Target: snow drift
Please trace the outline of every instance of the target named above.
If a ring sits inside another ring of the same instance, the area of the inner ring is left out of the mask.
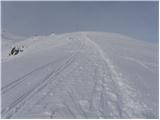
[[[118,34],[94,32],[74,32],[76,33],[71,33],[59,35],[52,34],[48,36],[40,36],[34,37],[18,42],[10,44],[2,52],[2,118],[158,118],[158,49],[158,45],[156,44],[140,41]],[[9,55],[13,47],[20,48],[24,50],[16,55]]]

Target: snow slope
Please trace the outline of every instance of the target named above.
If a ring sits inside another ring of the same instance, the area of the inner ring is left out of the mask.
[[[1,35],[2,41],[2,51],[6,51],[4,50],[9,49],[10,46],[11,48],[11,45],[18,42],[26,39],[27,38],[23,36],[19,36],[14,34],[7,31],[2,31]]]
[[[2,58],[2,118],[158,118],[158,45],[135,40],[131,38],[118,34],[94,32],[74,32],[76,33],[71,33],[59,35],[41,36],[33,37],[14,44],[11,46],[24,46],[24,51],[14,56],[7,55],[10,51],[11,47],[3,51]]]

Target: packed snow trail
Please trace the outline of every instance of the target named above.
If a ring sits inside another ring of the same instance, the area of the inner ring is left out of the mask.
[[[28,97],[32,96],[32,94],[35,94],[47,84],[48,84],[52,77],[58,74],[70,64],[71,64],[77,53],[75,52],[74,54],[68,53],[70,54],[68,58],[62,57],[55,61],[55,60],[50,63],[47,64],[35,69],[35,70],[32,71],[12,82],[11,82],[3,87],[2,88],[2,96],[5,97],[6,101],[2,102],[5,103],[2,105],[8,106],[3,109],[2,110],[2,115],[8,115],[5,117],[9,118],[13,115],[11,114],[14,113],[19,110],[23,103],[24,104]],[[47,74],[44,78],[39,80],[39,77],[37,80],[37,76],[32,76],[35,75],[38,73],[38,74],[42,74],[41,77],[43,77],[43,74]],[[24,86],[23,89],[25,89],[25,93],[22,93],[22,92],[18,90],[21,89],[22,86]],[[14,96],[13,91],[17,93],[15,94],[20,96],[17,99],[17,96]],[[53,67],[54,68],[50,73],[49,71],[51,71],[46,69],[50,69]],[[56,64],[57,62],[61,64],[57,66]],[[15,101],[10,101],[11,99],[14,100],[15,98]],[[34,80],[34,81],[31,80],[35,79]],[[47,70],[47,73],[44,72],[46,72]],[[61,62],[62,60],[62,64]],[[29,81],[29,85],[28,83]]]
[[[54,40],[62,40],[62,44],[54,47],[50,47],[46,49],[30,54],[30,52],[25,53],[7,61],[3,63],[4,75],[8,72],[10,73],[14,71],[15,75],[5,76],[6,81],[2,81],[2,118],[157,118],[158,116],[153,109],[155,107],[150,107],[147,103],[140,98],[139,94],[141,94],[127,77],[120,70],[116,65],[112,59],[113,59],[108,52],[104,53],[103,49],[98,43],[91,39],[88,33],[73,33],[69,34],[65,34],[56,38],[54,35]],[[23,70],[23,75],[15,72],[14,70],[9,71],[8,68],[11,67],[16,68],[19,70]],[[25,68],[17,67],[23,62]],[[10,78],[12,77],[17,79],[11,80]],[[42,45],[38,43],[37,47]],[[46,47],[50,44],[46,43]],[[31,64],[35,66],[27,66]],[[23,69],[25,69],[25,75]],[[33,60],[35,63],[33,64]],[[136,63],[139,64],[140,62]]]
[[[45,87],[47,83],[48,85],[49,83],[51,78],[56,75],[64,69],[72,62],[73,56],[71,56],[68,61],[67,59],[64,64],[60,65],[60,67],[56,68],[58,69],[54,71],[50,71],[52,72],[48,74],[42,81],[38,81],[38,83],[30,89],[24,94],[17,99],[13,102],[10,104],[9,105],[7,108],[8,109],[3,111],[2,109],[2,115],[3,113],[8,115],[6,116],[9,117],[11,116],[10,113],[12,114],[11,112],[13,111],[14,112],[16,108],[16,111],[21,108],[18,107],[22,107],[20,105],[25,103],[22,102],[26,102],[24,101],[29,100],[27,98],[32,96],[32,94],[37,94],[35,93],[41,91],[39,90]],[[2,94],[4,93],[2,88]],[[10,85],[12,85],[11,83]]]

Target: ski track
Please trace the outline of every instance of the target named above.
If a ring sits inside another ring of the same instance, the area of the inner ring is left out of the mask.
[[[138,60],[131,57],[123,57],[123,58],[131,61],[136,63],[140,65],[147,70],[151,72],[154,72],[142,61]]]
[[[38,83],[35,87],[32,87],[34,88],[30,90],[21,96],[15,101],[6,108],[8,108],[7,112],[6,110],[2,110],[2,118],[6,115],[7,115],[6,118],[11,118],[12,116],[14,114],[19,111],[17,110],[20,109],[22,107],[26,100],[28,100],[30,97],[38,92],[48,84],[50,84],[48,83],[52,80],[51,78],[55,77],[57,75],[64,69],[70,65],[73,61],[74,55],[72,55],[66,62],[59,67],[56,71],[52,71],[49,75],[45,77],[42,83]],[[13,110],[13,114],[12,113]]]
[[[48,67],[49,66],[58,62],[60,60],[55,60],[57,61],[53,61],[44,65],[39,67],[28,73],[17,79],[12,82],[11,82],[3,87],[2,86],[2,90],[1,93],[4,94],[9,91],[16,87],[18,85],[24,82],[26,79],[28,77],[36,72],[37,72],[43,69]]]
[[[12,103],[6,108],[5,107],[2,111],[2,118],[10,118],[21,109],[24,105],[26,101],[27,101],[38,92],[39,92],[46,86],[51,82],[53,82],[53,80],[57,80],[52,78],[54,78],[58,75],[71,64],[72,64],[72,63],[78,54],[78,52],[74,52],[63,64],[59,66],[57,70],[54,70],[49,73],[50,74],[46,76],[42,81],[42,83],[40,82],[32,88],[32,89],[25,93],[21,96],[16,99],[18,100],[16,100]],[[26,80],[23,78],[30,76],[28,75],[32,75],[33,73],[45,68],[46,67],[50,65],[55,63],[55,61],[53,61],[36,69],[27,74],[20,78],[10,83],[4,87],[3,88],[3,94],[15,87],[19,84],[23,82],[24,81]],[[80,49],[82,49],[82,45],[80,43]]]
[[[141,118],[145,118],[150,117],[150,116],[145,115],[144,111],[150,111],[151,116],[152,118],[153,116],[155,117],[154,113],[152,113],[152,110],[147,107],[148,106],[135,99],[139,97],[136,95],[136,90],[129,85],[128,81],[126,81],[125,77],[124,79],[122,73],[119,72],[121,71],[117,71],[116,68],[111,61],[110,59],[109,61],[109,57],[106,58],[103,52],[96,43],[92,41],[88,38],[85,39],[91,44],[96,47],[99,52],[102,59],[104,60],[107,67],[103,69],[102,73],[108,67],[110,71],[110,79],[112,80],[114,87],[116,91],[113,92],[115,93],[117,100],[116,99],[117,104],[116,105],[119,115],[120,118],[133,118],[135,115]],[[103,90],[106,89],[103,86],[105,83],[105,78],[102,78],[102,90],[103,89],[100,96],[103,96],[103,93],[108,92]],[[104,103],[100,101],[103,101],[103,97],[100,97],[100,100],[99,103]]]
[[[53,90],[54,89],[53,85],[52,85],[50,89],[48,86],[44,87],[48,89],[46,90],[49,92],[45,93],[46,94],[42,96],[37,100],[36,100],[35,104],[32,105],[37,105],[42,104],[44,103],[40,103],[44,101],[44,99],[46,99]],[[74,60],[74,62],[76,58],[77,59],[79,55],[83,50],[84,45],[83,44],[82,42],[79,43],[78,41],[79,46],[79,50],[74,51],[75,53]],[[85,112],[83,110],[79,104],[77,107],[76,100],[75,101],[73,97],[72,99],[71,99],[74,104],[79,111],[82,115],[87,116]],[[74,119],[75,118],[79,118],[74,114],[74,110],[73,112],[70,107],[69,107],[65,101],[63,103],[66,107]],[[56,77],[55,75],[55,80],[50,81],[53,82],[50,84],[56,84],[55,83],[56,81]],[[49,118],[53,118],[52,115],[52,113]],[[26,105],[27,107],[27,103],[30,104],[30,102],[27,102]],[[71,95],[69,94],[69,96],[73,96]],[[57,82],[62,82],[60,81],[59,81]],[[72,71],[74,71],[73,69]],[[70,65],[71,67],[71,64]]]

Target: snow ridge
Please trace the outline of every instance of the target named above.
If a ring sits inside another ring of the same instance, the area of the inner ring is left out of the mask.
[[[96,49],[99,53],[101,58],[103,59],[110,70],[110,79],[112,80],[115,87],[116,93],[113,94],[116,94],[117,101],[116,101],[118,105],[116,106],[118,107],[117,109],[119,113],[118,117],[119,116],[121,118],[133,118],[134,116],[138,116],[138,118],[150,118],[155,117],[155,115],[152,111],[152,110],[148,108],[148,106],[141,102],[137,100],[136,90],[129,85],[128,80],[127,82],[120,71],[116,71],[115,67],[109,58],[110,57],[106,57],[104,53],[100,47],[93,41],[88,38],[87,39],[87,34],[85,40],[89,43],[87,44],[92,44]],[[147,114],[144,113],[147,111]],[[150,112],[149,114],[148,116],[148,112]],[[107,78],[103,78],[106,79],[107,81]],[[112,108],[114,106],[113,104]],[[104,85],[104,80],[103,83]],[[111,116],[114,117],[116,116]]]

